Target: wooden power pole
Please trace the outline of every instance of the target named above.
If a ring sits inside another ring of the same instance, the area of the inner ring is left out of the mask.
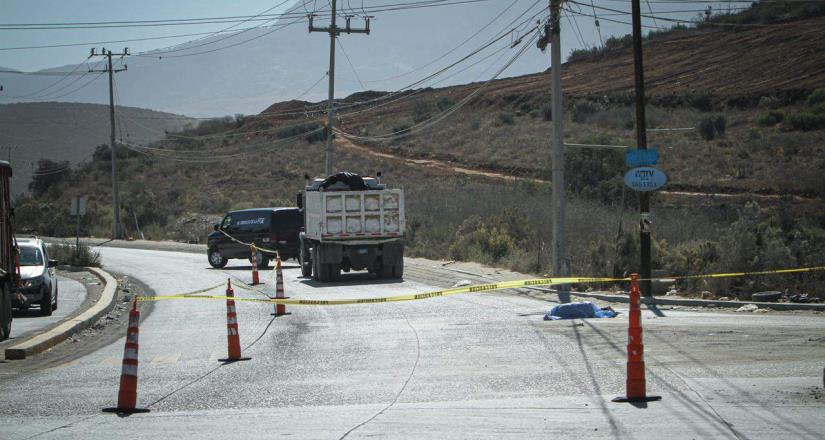
[[[113,74],[127,70],[127,65],[120,69],[113,69],[112,60],[112,56],[118,56],[123,57],[129,55],[128,48],[124,48],[123,52],[119,53],[114,53],[110,50],[103,48],[101,53],[96,53],[95,48],[92,47],[90,57],[99,56],[103,56],[107,58],[107,68],[102,70],[89,70],[89,72],[101,72],[108,73],[110,111],[110,141],[112,176],[113,206],[114,223],[113,228],[113,239],[118,239],[122,237],[122,233],[120,225],[120,208],[118,187],[117,166],[115,113],[113,85]]]
[[[331,0],[331,22],[329,27],[315,27],[313,23],[314,14],[309,15],[309,32],[325,32],[329,34],[330,38],[329,72],[328,112],[326,132],[327,135],[325,153],[325,173],[327,176],[332,174],[332,155],[334,132],[333,134],[334,102],[335,58],[335,41],[338,35],[343,32],[348,34],[355,33],[370,34],[370,28],[369,26],[371,17],[364,17],[366,21],[365,28],[352,28],[350,22],[351,16],[345,17],[347,25],[343,28],[336,26],[336,17],[337,13],[336,4],[336,0]]]
[[[636,126],[637,148],[641,150],[647,149],[645,99],[642,42],[641,25],[640,0],[632,0],[632,17],[635,84]],[[651,297],[651,222],[649,217],[650,209],[650,193],[642,190],[639,194],[640,218],[640,231],[641,281],[640,285],[642,293],[645,297]]]

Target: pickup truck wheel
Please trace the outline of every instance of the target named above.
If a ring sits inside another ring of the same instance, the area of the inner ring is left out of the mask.
[[[53,304],[51,296],[51,289],[45,287],[41,297],[40,304],[40,311],[42,316],[48,316],[52,315],[53,311]]]
[[[259,269],[266,269],[268,268],[270,263],[270,259],[268,255],[263,254],[259,257],[259,261],[257,267]]]
[[[383,265],[378,273],[379,277],[382,278],[389,278],[393,277],[393,266],[387,265]]]
[[[210,265],[214,268],[224,268],[229,260],[223,257],[218,249],[210,249],[208,252],[208,258]]]
[[[305,245],[301,245],[299,252],[299,263],[301,267],[301,272],[303,277],[312,277],[312,260],[309,258],[308,251]]]

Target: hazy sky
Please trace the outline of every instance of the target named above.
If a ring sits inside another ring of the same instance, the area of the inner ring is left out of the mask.
[[[279,4],[283,0],[245,0],[239,1],[195,0],[3,0],[0,10],[0,23],[27,23],[82,22],[122,20],[143,20],[253,15]],[[131,28],[70,30],[0,30],[0,48],[68,43],[80,43],[217,31],[232,24],[220,24]],[[0,51],[0,66],[27,71],[76,63],[84,60],[92,46],[101,46],[90,44],[81,46],[47,49]],[[171,39],[109,44],[109,48],[120,50],[125,46],[134,52],[163,47],[189,40],[197,37],[184,37]],[[281,12],[296,1],[292,0],[270,12]]]
[[[281,12],[299,0],[289,0],[278,6],[284,0],[246,0],[238,1],[192,0],[4,0],[0,20],[1,24],[164,19],[217,17],[222,16],[253,15],[275,6],[271,13]],[[100,41],[129,39],[217,31],[232,24],[208,24],[202,25],[101,29],[65,30],[0,30],[0,49],[12,47],[74,43],[92,43]],[[91,47],[101,44],[84,44],[79,46],[47,49],[0,50],[0,66],[28,71],[77,63],[85,59]],[[573,39],[574,46],[598,44],[599,38],[591,17],[580,16],[573,22],[569,16],[562,20],[563,38]],[[657,15],[683,19],[695,18],[704,7],[711,4],[718,10],[725,10],[725,2],[665,3],[651,0],[650,5]],[[107,44],[110,49],[119,50],[126,46],[134,53],[184,42],[197,37],[183,37],[148,41]],[[610,19],[629,21],[629,16],[602,11],[600,13],[603,38],[617,34],[626,34],[631,30],[627,25],[611,22]],[[595,5],[625,10],[629,10],[629,1],[595,0]],[[364,2],[369,6],[389,2],[374,0],[339,0],[339,5],[358,7]],[[466,7],[486,7],[499,8],[512,0],[491,0],[487,2],[466,5]],[[673,23],[644,19],[647,25],[669,26]],[[571,4],[570,7],[591,15],[592,9]],[[311,0],[308,5],[315,3],[319,7],[326,4],[326,0]],[[648,13],[648,2],[642,2],[643,13]],[[570,33],[576,24],[582,32]],[[409,0],[395,0],[388,3],[404,2]],[[579,0],[584,4],[590,4],[589,0]],[[667,11],[685,11],[668,14]]]

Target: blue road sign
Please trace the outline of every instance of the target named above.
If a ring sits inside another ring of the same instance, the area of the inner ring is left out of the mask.
[[[626,164],[630,167],[636,167],[657,165],[658,159],[658,150],[654,149],[629,149],[626,153]]]

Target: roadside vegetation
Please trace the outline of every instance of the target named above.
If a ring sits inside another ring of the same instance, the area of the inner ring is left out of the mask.
[[[47,249],[51,258],[58,261],[59,265],[67,265],[77,267],[102,267],[101,259],[99,252],[92,250],[89,246],[81,244],[78,248],[75,244],[64,241],[59,243],[47,244]]]
[[[653,196],[654,269],[664,276],[825,265],[825,122],[825,88],[814,88],[768,91],[757,95],[719,95],[713,89],[652,91],[648,101],[648,144],[660,152],[659,168],[668,174],[667,192]],[[351,117],[341,114],[338,128],[365,138],[352,141],[376,154],[366,154],[340,146],[334,151],[337,169],[367,174],[383,171],[384,181],[407,191],[407,254],[430,258],[477,261],[535,274],[549,273],[551,236],[550,147],[552,114],[546,89],[536,77],[514,87],[514,79],[501,81],[440,124],[420,132],[410,130],[451,108],[472,90],[471,86],[420,90],[408,99]],[[322,175],[324,140],[322,117],[229,117],[188,129],[152,146],[165,152],[119,150],[123,226],[131,237],[200,243],[225,211],[260,206],[290,206],[304,184],[303,174]],[[588,276],[620,276],[638,269],[637,195],[623,186],[624,149],[608,147],[635,145],[633,96],[624,89],[594,94],[573,93],[565,98],[565,142],[609,146],[604,148],[567,148],[565,175],[568,198],[565,245],[572,274]],[[108,146],[98,146],[92,158],[75,171],[37,174],[29,195],[16,200],[17,226],[44,235],[73,236],[75,224],[68,220],[69,200],[74,195],[90,196],[89,212],[80,223],[83,235],[108,236],[111,230],[110,153]],[[679,291],[697,294],[706,290],[721,296],[746,298],[752,293],[770,289],[825,296],[825,276],[818,274],[679,282]],[[509,178],[469,176],[449,167],[461,167],[498,174]],[[360,102],[382,96],[378,91],[347,98]],[[288,111],[311,105],[295,101],[283,104]],[[703,32],[692,29],[650,38],[677,38],[679,32]],[[739,19],[759,23],[765,16],[757,15]],[[214,155],[234,155],[232,160],[209,159]],[[368,138],[388,133],[398,134],[383,140]],[[59,164],[41,163],[42,170],[55,169]],[[717,27],[703,29],[721,34]]]

